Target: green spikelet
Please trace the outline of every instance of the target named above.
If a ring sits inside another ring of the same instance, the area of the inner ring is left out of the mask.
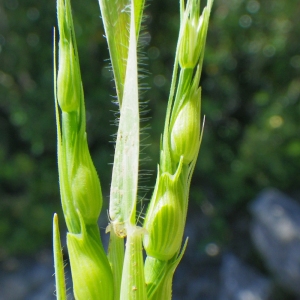
[[[144,227],[148,234],[145,235],[144,241],[144,245],[147,255],[154,257],[160,260],[168,260],[172,258],[181,246],[185,220],[185,199],[186,191],[182,181],[182,162],[178,167],[178,169],[174,175],[170,175],[169,173],[164,173],[158,176],[156,185],[157,187],[155,191],[145,218]]]
[[[78,55],[76,43],[70,4],[70,1],[59,0],[57,3],[57,14],[60,37],[59,44],[59,64],[57,80],[57,98],[61,109],[65,112],[69,112],[77,110],[80,108],[80,103],[82,95],[81,80]]]
[[[89,153],[86,137],[86,133],[82,136],[78,136],[75,143],[75,149],[73,158],[73,162],[71,174],[71,187],[74,201],[74,205],[77,210],[79,210],[84,220],[85,224],[96,224],[101,211],[102,205],[102,195],[101,188],[97,173],[94,166]]]
[[[174,161],[180,161],[180,157],[183,156],[183,161],[186,165],[193,161],[198,154],[201,130],[201,119],[200,115],[201,97],[201,89],[202,88],[198,87],[200,75],[200,69],[198,68],[193,82],[189,88],[189,91],[184,95],[181,107],[177,109],[177,113],[173,113],[171,121],[170,138],[170,150],[173,157]]]

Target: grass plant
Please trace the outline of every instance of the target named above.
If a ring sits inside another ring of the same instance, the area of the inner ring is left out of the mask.
[[[166,300],[171,299],[173,274],[183,255],[187,244],[187,240],[182,244],[187,212],[190,183],[201,144],[203,129],[201,118],[201,88],[199,87],[208,23],[213,0],[208,0],[206,6],[200,14],[200,0],[180,0],[180,28],[164,129],[161,140],[160,156],[155,187],[142,226],[137,226],[137,204],[140,140],[139,84],[137,47],[143,11],[145,4],[143,0],[99,0],[100,7],[113,70],[120,111],[120,117],[116,141],[110,193],[109,214],[109,223],[106,231],[111,235],[107,254],[103,247],[97,222],[102,208],[102,194],[100,182],[89,152],[87,140],[83,86],[81,80],[79,61],[72,18],[70,0],[57,0],[57,11],[59,35],[58,50],[58,71],[54,65],[59,177],[62,206],[67,227],[67,244],[71,267],[74,295],[76,299],[133,300]],[[54,249],[57,299],[67,299],[58,224],[58,215],[53,218],[54,235],[53,239]],[[143,256],[143,247],[146,253],[145,262]]]

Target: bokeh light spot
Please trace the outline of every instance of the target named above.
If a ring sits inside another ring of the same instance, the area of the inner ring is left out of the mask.
[[[278,128],[282,126],[284,121],[283,118],[279,115],[275,115],[269,118],[269,123],[272,128]]]
[[[248,15],[244,15],[240,17],[239,21],[239,25],[243,28],[249,28],[251,26],[252,22],[252,18]]]

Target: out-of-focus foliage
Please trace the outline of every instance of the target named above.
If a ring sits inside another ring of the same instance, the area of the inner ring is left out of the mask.
[[[298,127],[300,83],[300,23],[298,19],[300,8],[298,1],[215,0],[209,29],[202,80],[203,112],[206,116],[205,133],[191,189],[191,200],[200,204],[207,213],[213,215],[212,227],[213,239],[223,244],[230,243],[230,224],[237,214],[246,214],[247,203],[264,187],[273,186],[288,192],[296,192],[300,181],[300,135]],[[52,52],[53,28],[56,24],[55,5],[54,1],[20,0],[0,0],[0,259],[10,253],[24,253],[51,244],[51,223],[53,212],[60,212],[56,158],[56,136],[54,116]],[[103,189],[106,194],[109,189],[113,148],[112,140],[117,128],[112,125],[116,108],[112,103],[114,92],[111,73],[107,63],[108,54],[97,1],[72,1],[87,110],[87,130],[91,153],[100,177]],[[173,0],[153,1],[146,10],[143,54],[146,58],[143,68],[151,73],[141,81],[151,88],[144,96],[150,110],[146,115],[152,118],[144,124],[151,124],[150,137],[144,142],[151,145],[144,151],[153,160],[144,162],[144,168],[155,171],[158,160],[160,135],[162,131],[179,24],[179,7]],[[154,183],[154,177],[149,185]]]
[[[300,91],[300,44],[298,38],[300,31],[298,19],[300,8],[298,1],[275,1],[271,2],[251,0],[247,1],[223,1],[217,2],[206,54],[206,75],[203,79],[203,110],[207,116],[207,126],[199,164],[198,174],[205,197],[213,197],[213,201],[216,206],[215,226],[228,222],[246,211],[248,202],[264,187],[273,186],[292,194],[299,189],[300,175],[298,170],[300,166],[300,134],[298,128],[300,124],[298,120],[300,111],[299,97]],[[223,229],[222,240],[229,238]]]
[[[51,219],[54,212],[61,213],[58,185],[58,177],[56,157],[56,141],[53,87],[53,28],[56,24],[56,11],[55,2],[30,0],[23,1],[13,0],[0,0],[0,7],[0,257],[10,253],[32,252],[36,248],[51,245]],[[88,136],[93,156],[102,180],[108,184],[110,175],[108,165],[112,160],[110,156],[114,148],[108,141],[115,130],[114,126],[110,126],[110,120],[114,115],[109,111],[115,108],[111,103],[112,85],[108,71],[104,68],[107,64],[104,60],[108,56],[99,14],[98,1],[93,1],[88,5],[83,1],[74,2],[74,6],[77,34],[83,72],[83,80],[86,93],[88,128]]]

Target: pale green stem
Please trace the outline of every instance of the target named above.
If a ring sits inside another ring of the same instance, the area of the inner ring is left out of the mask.
[[[56,294],[56,299],[59,300],[66,300],[66,288],[65,284],[64,267],[62,251],[60,239],[59,227],[58,222],[58,218],[57,214],[54,214],[53,221],[53,241],[54,263],[55,272]]]
[[[110,238],[108,252],[108,259],[112,269],[114,284],[114,300],[120,300],[120,294],[122,275],[124,259],[124,238],[121,238],[116,235],[114,230],[110,227]]]
[[[126,248],[124,262],[122,278],[121,291],[122,300],[147,300],[147,294],[144,273],[144,267],[142,247],[142,242],[144,231],[144,229],[134,226],[128,227],[127,235]]]

